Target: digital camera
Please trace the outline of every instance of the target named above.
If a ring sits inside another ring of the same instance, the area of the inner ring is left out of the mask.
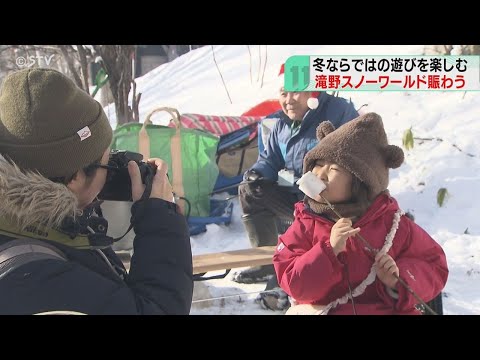
[[[128,170],[128,163],[133,160],[138,164],[140,171],[142,182],[144,184],[151,182],[156,172],[156,168],[154,166],[143,161],[143,155],[138,153],[121,150],[113,150],[110,152],[107,170],[107,180],[102,190],[98,196],[99,200],[124,201],[132,201],[131,179]]]

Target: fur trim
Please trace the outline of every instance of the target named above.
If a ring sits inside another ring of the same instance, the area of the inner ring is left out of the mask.
[[[375,265],[373,263],[370,271],[366,278],[353,290],[351,295],[348,293],[342,297],[335,300],[328,304],[319,314],[325,315],[333,308],[341,304],[346,304],[351,297],[357,297],[361,295],[365,292],[367,286],[371,284],[375,281],[376,275]],[[399,208],[394,215],[392,226],[389,232],[386,236],[384,246],[378,251],[387,253],[393,245],[393,240],[395,236],[398,229],[401,218],[405,213]]]
[[[28,227],[35,224],[40,224],[50,227],[59,227],[63,220],[69,216],[73,217],[79,213],[77,197],[64,185],[55,183],[35,172],[29,171],[23,172],[15,163],[8,161],[0,154],[0,217],[4,218],[23,231]]]

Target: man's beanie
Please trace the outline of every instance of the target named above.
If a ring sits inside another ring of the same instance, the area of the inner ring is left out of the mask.
[[[310,97],[307,101],[307,106],[311,109],[313,110],[317,108],[319,104],[318,96],[320,95],[320,92],[312,92]],[[284,73],[285,69],[285,65],[283,64],[282,63],[278,76],[278,81],[280,85],[279,88],[284,87],[285,78]]]
[[[304,173],[313,169],[316,161],[320,159],[340,165],[353,174],[368,187],[368,199],[372,200],[383,191],[387,189],[389,181],[389,168],[397,168],[404,162],[404,154],[402,149],[394,145],[389,145],[381,117],[375,113],[367,113],[343,125],[336,130],[330,121],[324,121],[317,128],[316,132],[319,143],[307,153],[304,159]]]
[[[12,73],[6,77],[0,90],[0,154],[10,158],[23,169],[36,170],[45,177],[57,177],[70,176],[79,170],[101,158],[112,139],[112,130],[105,113],[100,104],[85,92],[76,86],[74,82],[60,72],[50,69],[25,69]]]

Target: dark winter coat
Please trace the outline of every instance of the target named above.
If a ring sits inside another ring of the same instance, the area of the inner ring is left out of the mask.
[[[134,225],[135,234],[134,251],[128,275],[123,279],[111,267],[124,267],[111,248],[100,250],[74,248],[54,241],[48,241],[64,253],[69,261],[51,259],[29,262],[11,271],[5,272],[0,278],[0,314],[32,314],[50,311],[73,311],[88,314],[189,314],[193,291],[192,259],[188,227],[184,217],[177,213],[174,205],[160,199],[148,199],[142,212],[143,216],[139,217]],[[76,199],[64,185],[55,184],[39,175],[24,176],[15,167],[9,166],[0,156],[0,217],[30,230],[32,238],[43,239],[35,234],[35,222],[61,223],[76,206]],[[0,228],[0,245],[14,238],[23,238],[11,232],[8,233]],[[138,202],[132,206],[132,214],[136,216],[140,208]],[[48,230],[36,233],[46,234]],[[106,261],[102,253],[111,261]]]
[[[421,314],[415,307],[418,302],[401,284],[397,284],[398,300],[394,300],[372,269],[374,257],[361,241],[356,238],[348,238],[345,251],[335,255],[330,244],[330,233],[334,222],[314,213],[301,202],[296,205],[294,222],[284,235],[280,236],[276,252],[273,261],[280,286],[300,304],[312,304],[327,305],[349,294],[348,280],[354,293],[354,300],[357,314]],[[395,213],[399,218],[398,227],[388,252],[396,262],[400,272],[400,276],[426,303],[436,297],[445,286],[449,274],[444,251],[422,228],[404,216],[400,216],[399,208],[396,200],[387,194],[381,194],[374,202],[367,211],[353,226],[362,228],[360,234],[377,250],[387,245],[387,235],[395,226]],[[348,301],[337,305],[330,310],[329,314],[353,314],[352,302]]]
[[[296,178],[300,178],[303,173],[303,161],[305,154],[315,146],[318,142],[316,135],[316,128],[322,121],[330,120],[336,128],[359,116],[353,105],[353,104],[340,97],[335,97],[324,92],[319,95],[319,106],[314,110],[309,110],[302,121],[300,129],[293,137],[291,127],[293,121],[289,119],[282,110],[268,116],[268,118],[279,118],[273,128],[264,151],[260,153],[257,162],[250,168],[259,172],[265,177],[276,182],[278,178],[278,172],[283,169],[293,170]],[[292,191],[299,192],[298,188],[295,186]]]

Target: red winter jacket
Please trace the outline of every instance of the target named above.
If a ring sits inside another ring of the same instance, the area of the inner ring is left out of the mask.
[[[358,238],[348,238],[345,251],[339,254],[338,259],[333,252],[329,238],[334,222],[315,214],[301,202],[295,205],[295,220],[285,234],[279,237],[279,242],[273,258],[274,267],[281,287],[300,304],[304,303],[326,305],[348,294],[348,275],[352,291],[368,277],[375,258]],[[445,254],[440,246],[420,227],[405,216],[401,216],[398,229],[393,239],[393,244],[388,253],[395,260],[400,271],[400,277],[426,302],[431,300],[439,294],[446,284],[448,271]],[[419,302],[399,282],[397,288],[399,297],[397,301],[387,293],[384,284],[375,276],[371,276],[373,283],[367,286],[364,292],[354,299],[357,314],[421,314],[413,307]],[[380,194],[367,211],[352,227],[361,227],[360,234],[376,249],[381,249],[385,243],[386,236],[391,230],[395,213],[399,208],[396,200],[387,194]],[[353,314],[353,304],[349,301],[330,310],[328,314]]]

